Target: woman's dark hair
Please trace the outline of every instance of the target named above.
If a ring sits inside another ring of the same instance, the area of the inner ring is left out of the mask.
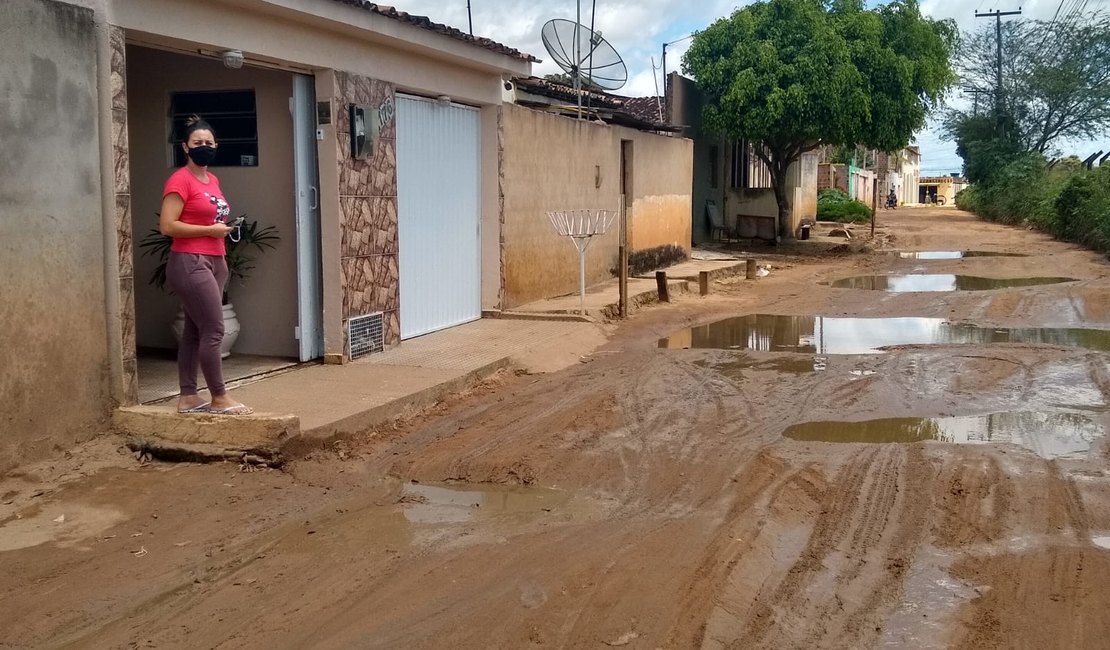
[[[187,143],[193,132],[200,130],[209,130],[215,138],[215,131],[209,123],[199,116],[194,114],[187,117],[184,123],[184,127],[182,140]]]

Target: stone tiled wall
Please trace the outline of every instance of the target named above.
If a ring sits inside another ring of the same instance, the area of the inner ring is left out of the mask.
[[[364,160],[351,157],[349,104],[363,104],[377,108],[387,105],[383,114],[392,116],[395,103],[394,89],[391,84],[343,72],[336,72],[336,126],[341,234],[341,273],[344,327],[347,318],[378,311],[385,313],[385,341],[388,346],[400,341],[399,309],[398,230],[395,120],[391,117],[383,127],[372,156]]]
[[[114,165],[116,222],[118,249],[120,313],[122,340],[124,399],[127,404],[138,404],[138,390],[136,352],[136,322],[134,296],[134,275],[132,233],[130,174],[127,111],[125,34],[123,29],[113,26],[110,30],[111,65],[110,70],[112,101],[112,137]]]

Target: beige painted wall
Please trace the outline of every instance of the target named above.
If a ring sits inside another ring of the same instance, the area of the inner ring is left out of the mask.
[[[504,222],[505,306],[510,307],[543,298],[575,292],[578,285],[578,255],[571,241],[556,235],[546,214],[550,210],[590,208],[616,210],[620,208],[619,139],[615,144],[608,127],[590,122],[573,120],[513,105],[504,105],[503,110],[505,180],[502,189],[504,197]],[[618,245],[618,230],[615,222],[609,233],[594,240],[588,249],[586,271],[588,285],[610,277],[610,270],[615,268]]]
[[[693,185],[693,140],[677,137],[667,137],[626,128],[614,128],[613,138],[619,140],[633,140],[633,206],[630,224],[630,249],[634,251],[645,250],[663,246],[675,246],[688,251],[691,247],[691,196]]]
[[[571,241],[556,235],[546,215],[549,210],[585,208],[619,210],[621,193],[620,170],[621,139],[633,141],[632,183],[633,207],[630,223],[630,240],[647,249],[665,243],[690,248],[690,233],[692,142],[685,140],[566,118],[513,105],[503,107],[503,158],[505,307],[511,307],[539,299],[577,292],[578,284],[578,255]],[[587,258],[587,285],[610,278],[617,262],[618,224],[615,220],[609,232],[591,242]]]
[[[212,60],[138,47],[127,48],[129,125],[132,186],[132,213],[135,235],[137,341],[139,346],[167,348],[176,347],[168,328],[178,309],[177,299],[147,284],[155,260],[142,256],[137,244],[156,225],[164,180],[175,170],[170,157],[168,107],[170,93],[183,90],[255,89],[259,139],[259,164],[255,167],[213,167],[235,216],[244,213],[266,225],[276,225],[282,238],[275,249],[256,257],[256,267],[246,284],[232,283],[228,291],[241,323],[241,333],[235,348],[236,353],[296,357],[298,352],[294,331],[297,320],[296,236],[291,115],[288,111],[293,79],[290,73],[247,67],[233,71]]]
[[[4,276],[0,309],[0,476],[21,461],[36,459],[104,430],[109,409],[105,237],[101,176],[112,171],[101,164],[101,131],[98,119],[97,38],[91,12],[44,0],[10,0],[0,4],[0,86],[3,90],[0,138],[6,155],[0,156],[0,263]],[[50,56],[57,52],[69,52],[69,56]]]

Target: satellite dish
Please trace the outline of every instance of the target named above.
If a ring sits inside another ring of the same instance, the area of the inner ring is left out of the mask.
[[[587,87],[592,86],[609,91],[614,91],[624,86],[628,78],[627,68],[619,54],[599,33],[575,22],[563,19],[551,19],[542,27],[541,38],[548,52],[559,67],[574,79],[584,81]]]

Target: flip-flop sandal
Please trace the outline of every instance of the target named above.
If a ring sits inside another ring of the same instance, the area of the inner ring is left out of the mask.
[[[208,408],[211,402],[204,402],[204,403],[191,407],[183,409],[178,407],[177,412],[180,414],[205,413],[209,412]]]
[[[234,416],[243,415],[248,415],[254,412],[253,408],[240,404],[221,409],[206,408],[206,412],[210,414]]]

